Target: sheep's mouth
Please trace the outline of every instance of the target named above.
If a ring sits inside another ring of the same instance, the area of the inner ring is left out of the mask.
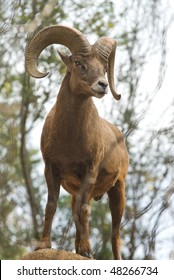
[[[98,91],[93,89],[94,88],[91,88],[94,94],[93,95],[98,98],[100,98],[105,97],[103,96],[108,93],[107,92],[106,90],[102,91]]]

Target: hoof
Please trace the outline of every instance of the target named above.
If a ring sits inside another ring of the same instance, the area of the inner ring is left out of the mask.
[[[78,254],[84,257],[88,258],[93,259],[93,255],[91,249],[87,249],[85,250],[76,250],[76,254]]]
[[[92,251],[90,246],[89,241],[79,241],[81,242],[77,242],[76,245],[76,253],[84,257],[88,258],[93,259]]]

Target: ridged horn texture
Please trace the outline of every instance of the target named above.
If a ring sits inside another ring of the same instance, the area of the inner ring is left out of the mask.
[[[94,45],[98,50],[100,55],[107,61],[108,61],[108,69],[107,73],[109,85],[113,96],[116,100],[120,100],[121,96],[121,95],[117,93],[115,86],[114,77],[114,69],[115,59],[116,45],[117,45],[115,40],[107,37],[100,37]]]
[[[46,76],[49,72],[44,73],[40,72],[37,68],[37,64],[38,58],[41,52],[48,46],[52,44],[60,44],[65,46],[73,53],[86,55],[90,53],[91,49],[91,45],[90,44],[86,38],[81,32],[74,28],[70,28],[65,26],[59,25],[52,25],[54,26],[47,27],[38,32],[29,43],[26,49],[25,56],[25,63],[26,69],[32,77],[38,78],[42,78]]]

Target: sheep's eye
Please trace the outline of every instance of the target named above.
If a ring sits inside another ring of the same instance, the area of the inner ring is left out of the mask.
[[[74,61],[75,66],[78,66],[82,65],[80,61]]]

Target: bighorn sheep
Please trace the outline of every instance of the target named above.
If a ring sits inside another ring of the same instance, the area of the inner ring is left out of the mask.
[[[37,63],[40,53],[48,46],[52,44],[60,44],[66,46],[73,54],[69,56],[62,52],[59,52],[61,58],[67,67],[67,71],[63,81],[55,104],[47,116],[43,129],[41,139],[41,149],[45,165],[45,175],[48,188],[48,198],[45,215],[45,222],[42,237],[38,245],[37,249],[47,248],[51,247],[51,230],[53,218],[56,210],[59,194],[61,184],[65,190],[72,195],[72,211],[76,229],[76,237],[75,241],[76,253],[91,258],[92,253],[89,241],[89,203],[92,197],[96,200],[100,199],[104,193],[108,193],[110,207],[112,219],[112,248],[115,259],[121,259],[120,250],[120,224],[125,204],[125,177],[127,173],[128,165],[128,155],[123,136],[119,129],[100,117],[91,97],[101,98],[107,93],[108,83],[113,96],[117,101],[121,97],[116,93],[114,82],[114,64],[116,45],[116,41],[107,37],[100,37],[95,44],[91,45],[83,34],[75,28],[71,28],[60,25],[45,28],[35,35],[26,48],[25,59],[26,69],[32,77],[39,78],[45,77],[48,73],[42,73],[37,68]],[[107,71],[108,82],[105,77]]]

